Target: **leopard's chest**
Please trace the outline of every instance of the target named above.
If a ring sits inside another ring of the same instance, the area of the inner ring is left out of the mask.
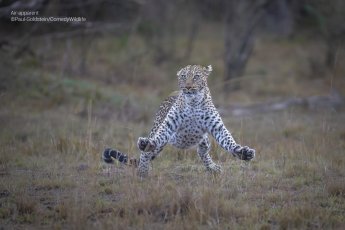
[[[203,124],[203,116],[204,112],[202,110],[198,109],[190,109],[188,110],[184,110],[180,115],[180,125],[178,129],[174,135],[172,137],[170,141],[175,147],[181,148],[183,149],[191,147],[199,143],[200,141],[203,137],[206,131]]]

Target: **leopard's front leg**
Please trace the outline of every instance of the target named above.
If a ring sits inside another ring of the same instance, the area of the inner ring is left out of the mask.
[[[154,152],[156,148],[156,144],[149,138],[141,137],[139,137],[137,144],[138,147],[141,152],[140,157],[138,168],[138,176],[142,178],[147,176],[148,174],[149,168],[149,164],[151,160],[153,153]]]
[[[217,111],[213,111],[214,117],[213,115],[213,119],[209,119],[208,126],[208,130],[215,139],[220,146],[227,151],[232,153],[233,155],[234,156],[242,160],[248,161],[252,160],[255,156],[255,150],[250,148],[247,146],[242,146],[236,143],[236,142],[229,131],[228,131],[223,123],[221,118]]]
[[[159,154],[175,132],[178,128],[180,123],[178,118],[177,113],[174,108],[171,108],[165,118],[160,124],[158,128],[153,132],[152,132],[148,138],[139,137],[137,144],[138,147],[141,152],[139,165],[138,170],[138,174],[141,178],[147,176],[149,169],[149,163],[153,158]]]
[[[144,152],[150,152],[154,150],[155,150],[156,146],[156,144],[152,139],[144,137],[139,137],[137,143],[137,145],[139,149],[140,150]]]
[[[233,149],[232,152],[235,157],[237,157],[242,160],[249,161],[255,157],[255,150],[250,148],[247,146],[241,146],[237,144]]]
[[[152,160],[162,151],[163,147],[157,147],[156,143],[151,139],[149,138],[139,137],[137,144],[138,147],[141,151],[139,163],[138,168],[138,176],[142,178],[146,177],[148,175],[150,164],[149,164],[151,160]]]

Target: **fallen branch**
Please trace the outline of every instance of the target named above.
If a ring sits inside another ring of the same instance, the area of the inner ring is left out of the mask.
[[[268,102],[262,103],[246,106],[240,106],[236,105],[223,108],[219,108],[220,113],[227,114],[231,114],[235,116],[251,115],[259,113],[264,113],[285,110],[293,106],[297,106],[305,108],[310,110],[325,109],[338,109],[344,104],[344,100],[338,92],[333,91],[330,95],[324,96],[318,95],[305,98],[290,98],[282,101],[276,102]]]

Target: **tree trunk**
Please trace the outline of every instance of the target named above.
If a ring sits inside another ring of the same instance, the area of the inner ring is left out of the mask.
[[[230,81],[239,77],[243,74],[247,62],[253,50],[255,37],[255,30],[260,22],[264,13],[264,7],[268,0],[253,1],[249,0],[236,1],[234,0],[228,0],[226,6],[225,29],[225,53],[224,57],[225,73],[225,80]],[[231,84],[226,84],[225,91],[240,89],[240,85],[239,81],[236,81]]]

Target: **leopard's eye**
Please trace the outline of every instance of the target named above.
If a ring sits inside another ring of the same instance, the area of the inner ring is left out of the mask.
[[[180,76],[182,79],[186,79],[186,75],[185,74],[181,74]]]
[[[200,75],[196,74],[198,75],[194,75],[193,80],[195,81],[199,79],[200,77]]]

